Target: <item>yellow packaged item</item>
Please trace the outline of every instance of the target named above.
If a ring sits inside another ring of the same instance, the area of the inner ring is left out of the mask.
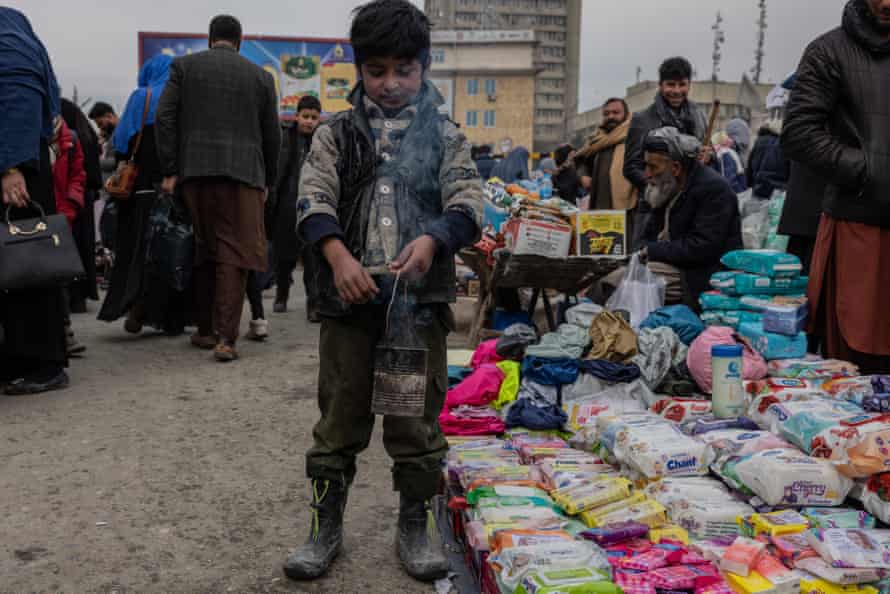
[[[605,515],[626,509],[632,505],[644,502],[648,499],[645,494],[638,492],[633,492],[628,498],[603,506],[582,512],[580,519],[586,523],[589,527],[595,527],[585,520],[585,516],[592,518],[597,515]]]
[[[689,545],[689,536],[688,531],[680,526],[673,524],[668,525],[650,530],[649,535],[650,541],[655,544],[659,543],[663,540],[668,540],[680,542],[685,545]]]
[[[619,478],[610,478],[610,479],[588,482],[551,493],[551,497],[570,515],[576,515],[587,510],[604,506],[625,499],[630,495],[631,483],[625,479]]]
[[[832,583],[818,578],[809,574],[803,573],[800,585],[800,594],[879,594],[879,590],[869,585],[848,585],[844,586]]]
[[[761,514],[752,514],[747,521],[753,529],[753,536],[757,536],[763,534],[773,537],[804,532],[810,528],[810,524],[808,520],[796,511],[790,510],[779,511]]]
[[[590,520],[595,524],[587,524],[591,527],[602,527],[622,522],[634,522],[646,525],[652,528],[657,528],[667,524],[667,511],[661,504],[654,500],[648,499],[644,501],[630,506],[624,509],[606,515],[598,514],[591,515]]]
[[[776,594],[779,592],[772,583],[755,571],[751,571],[748,576],[742,576],[728,572],[724,572],[724,577],[731,588],[738,594]]]

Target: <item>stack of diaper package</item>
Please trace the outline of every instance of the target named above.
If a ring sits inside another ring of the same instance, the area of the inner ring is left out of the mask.
[[[808,278],[801,275],[802,265],[797,256],[774,250],[740,250],[727,253],[720,261],[730,270],[715,273],[711,279],[712,291],[704,293],[699,299],[703,309],[702,318],[706,324],[732,327],[743,337],[767,360],[798,358],[807,354],[807,341],[804,331],[807,320],[807,301],[805,295]]]

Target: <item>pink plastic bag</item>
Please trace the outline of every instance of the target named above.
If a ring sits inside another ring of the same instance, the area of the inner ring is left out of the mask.
[[[742,338],[737,336],[732,328],[719,326],[710,326],[688,347],[687,364],[692,376],[700,388],[706,393],[710,394],[712,390],[712,370],[711,347],[718,345],[728,345],[743,344],[743,380],[760,380],[767,376],[767,363],[760,354],[753,350],[748,342]]]
[[[448,391],[445,404],[445,408],[449,410],[461,405],[480,406],[487,405],[497,399],[505,375],[495,364],[483,364],[459,384]]]
[[[493,339],[491,340],[480,343],[473,355],[471,362],[471,367],[474,369],[478,369],[481,365],[491,363],[497,363],[503,360],[496,352],[497,339]]]

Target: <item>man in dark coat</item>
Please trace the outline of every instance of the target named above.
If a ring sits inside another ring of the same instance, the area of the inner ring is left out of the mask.
[[[624,175],[637,190],[640,197],[645,193],[647,186],[643,149],[643,144],[648,134],[653,130],[664,127],[673,127],[683,134],[695,137],[702,142],[707,131],[706,115],[688,98],[691,89],[692,67],[688,60],[679,56],[666,60],[660,67],[658,92],[652,106],[633,115],[627,136],[625,148]],[[651,211],[645,203],[641,202],[631,215],[636,219],[634,227],[636,231],[633,243],[635,248],[640,246],[641,234],[645,229]],[[705,152],[701,158],[706,162],[710,157],[710,153]]]
[[[803,56],[787,112],[781,143],[789,158],[821,173],[827,183],[822,194],[815,194],[811,200],[821,200],[823,210],[811,265],[808,295],[810,303],[810,331],[823,339],[824,355],[857,363],[864,374],[890,373],[890,318],[886,314],[886,289],[890,281],[890,243],[890,113],[890,0],[850,0],[845,6],[842,25],[812,42]]]
[[[478,148],[477,154],[474,158],[478,170],[481,178],[483,181],[487,181],[491,177],[491,173],[497,161],[491,156],[491,147],[488,145],[483,145]]]
[[[179,183],[193,220],[196,244],[196,267],[194,279],[199,332],[192,337],[192,345],[215,350],[215,358],[222,362],[238,358],[234,346],[238,336],[248,271],[264,271],[268,267],[264,215],[264,205],[269,189],[276,182],[280,144],[277,92],[271,75],[238,54],[242,32],[240,23],[233,16],[216,16],[210,23],[209,50],[176,59],[157,109],[155,130],[164,180],[161,188],[171,193]]]

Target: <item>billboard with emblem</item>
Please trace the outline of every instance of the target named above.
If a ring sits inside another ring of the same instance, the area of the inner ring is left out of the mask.
[[[245,36],[239,53],[271,74],[275,82],[279,100],[279,111],[282,119],[293,119],[296,114],[296,106],[303,95],[313,95],[321,101],[323,111],[327,114],[349,109],[348,96],[357,79],[352,47],[347,40],[286,37]],[[207,50],[207,36],[198,34],[139,32],[139,65],[158,54],[181,56]]]

